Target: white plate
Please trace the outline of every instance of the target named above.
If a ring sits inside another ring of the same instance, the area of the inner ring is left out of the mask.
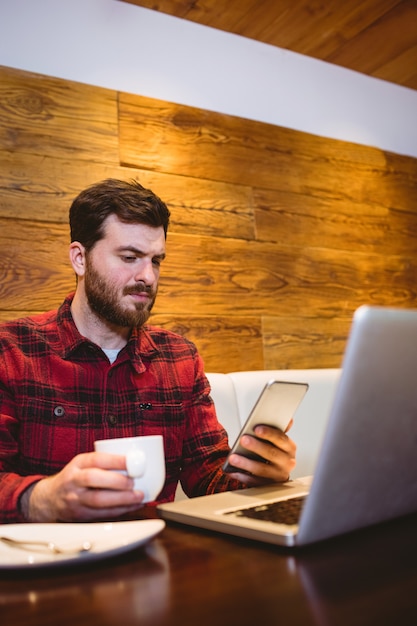
[[[13,547],[0,541],[0,570],[9,568],[57,566],[74,563],[78,564],[92,561],[120,554],[141,546],[149,541],[164,529],[165,521],[157,519],[121,522],[87,523],[7,524],[0,525],[0,536],[6,536],[14,539],[23,540],[54,542],[57,546],[65,548],[73,548],[89,541],[92,545],[92,549],[88,552],[65,554],[54,554],[46,549],[28,546],[24,549]]]

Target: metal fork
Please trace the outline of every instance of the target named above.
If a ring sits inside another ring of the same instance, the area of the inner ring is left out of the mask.
[[[43,548],[48,550],[54,554],[72,554],[88,552],[93,548],[93,544],[88,541],[83,542],[81,545],[74,548],[64,548],[59,546],[53,542],[30,540],[20,540],[5,536],[0,536],[0,540],[10,546],[24,550],[29,550],[35,548]]]

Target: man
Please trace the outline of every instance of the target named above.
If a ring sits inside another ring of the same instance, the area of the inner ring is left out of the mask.
[[[257,462],[236,454],[231,460],[242,472],[226,476],[221,467],[229,451],[226,433],[218,422],[200,357],[192,343],[169,331],[145,325],[155,301],[169,220],[169,210],[157,196],[137,183],[109,179],[89,187],[74,200],[70,209],[71,242],[68,254],[77,280],[75,293],[68,296],[58,310],[0,325],[0,522],[89,521],[119,517],[140,508],[144,494],[133,491],[133,480],[116,470],[126,470],[124,456],[93,452],[95,439],[162,433],[164,440],[167,479],[157,502],[173,500],[179,479],[186,494],[192,496],[287,479],[295,464],[295,444],[282,432],[263,426],[256,432],[260,439],[246,436],[242,442],[245,447],[263,457],[268,463]]]

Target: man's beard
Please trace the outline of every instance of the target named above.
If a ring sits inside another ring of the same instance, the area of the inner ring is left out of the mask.
[[[113,325],[121,327],[126,327],[130,328],[143,326],[149,318],[151,310],[155,302],[156,294],[152,289],[147,287],[142,283],[134,287],[127,287],[122,291],[122,296],[134,293],[141,293],[145,292],[150,296],[150,300],[146,303],[136,303],[134,310],[124,309],[120,304],[121,297],[116,288],[105,279],[93,266],[87,255],[86,260],[85,287],[85,291],[90,308],[101,318]]]

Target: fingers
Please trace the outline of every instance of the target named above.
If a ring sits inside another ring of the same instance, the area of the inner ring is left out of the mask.
[[[133,490],[134,484],[133,479],[120,472],[126,469],[124,456],[93,452],[79,455],[75,457],[59,472],[55,475],[39,481],[35,486],[30,496],[29,505],[29,511],[30,521],[83,521],[116,518],[139,508],[145,494]]]
[[[72,465],[72,464],[81,469],[92,467],[110,470],[126,470],[126,459],[124,455],[111,454],[103,452],[89,452],[87,453],[83,453],[76,456],[70,461],[68,465]]]
[[[134,489],[134,479],[122,473],[118,470],[104,470],[100,468],[89,467],[78,472],[73,482],[80,488],[88,489],[119,490],[125,491]]]
[[[125,474],[126,466],[125,456],[105,453],[97,453],[93,452],[76,456],[67,466],[67,471],[72,471],[68,485],[76,495],[80,506],[89,509],[97,509],[112,510],[121,507],[130,507],[140,504],[143,498],[143,492],[134,492],[134,480]]]
[[[267,482],[284,482],[288,480],[295,466],[295,460],[285,458],[272,463],[267,463],[246,458],[240,455],[232,455],[230,461],[237,471],[231,475],[235,477],[241,482],[247,485],[258,485]]]
[[[134,480],[126,475],[126,456],[106,453],[92,452],[78,455],[69,462],[63,471],[78,486],[87,488],[124,490],[133,489],[134,485]]]
[[[70,507],[66,508],[64,514],[67,517],[61,521],[88,521],[104,519],[114,519],[121,516],[141,508],[143,497],[142,493],[131,491],[121,491],[97,489],[87,489],[79,493],[77,501]]]
[[[242,437],[241,443],[244,448],[262,458],[264,461],[259,461],[235,454],[231,456],[230,462],[237,470],[234,476],[247,485],[260,484],[259,478],[262,482],[269,481],[282,482],[288,480],[289,475],[296,465],[296,445],[286,434],[274,428],[263,426],[257,426],[255,430],[257,437],[247,436]],[[241,469],[243,473],[239,472]]]
[[[268,443],[278,448],[295,456],[296,448],[295,444],[286,433],[284,433],[278,429],[263,425],[259,425],[253,430],[258,438],[251,442],[246,442],[250,445],[254,445],[254,442],[262,440],[268,445]]]
[[[131,488],[125,489],[115,489],[113,485],[111,488],[81,487],[79,485],[63,483],[54,493],[55,511],[54,515],[55,519],[50,521],[89,521],[103,519],[113,519],[130,512],[136,510],[141,507],[144,496],[143,492],[135,491]]]

